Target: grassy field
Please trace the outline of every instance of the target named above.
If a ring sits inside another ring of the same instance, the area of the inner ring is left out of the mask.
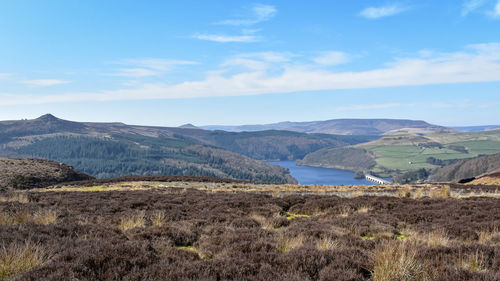
[[[180,182],[142,182],[105,183],[95,186],[78,185],[0,194],[0,280],[175,280],[322,280],[375,280],[499,280],[500,276],[500,194],[497,186],[438,185],[392,186],[330,186],[262,185],[242,183]]]
[[[372,142],[358,145],[356,147],[363,148],[374,153],[377,164],[372,171],[378,172],[382,172],[385,168],[393,170],[405,171],[414,170],[422,168],[434,168],[438,166],[427,163],[427,159],[431,157],[442,160],[463,159],[476,157],[480,155],[484,155],[500,153],[500,130],[495,131],[457,134],[443,133],[438,133],[425,136],[400,135],[400,139],[394,136],[388,136]],[[452,149],[455,147],[463,147],[465,151],[459,151]]]

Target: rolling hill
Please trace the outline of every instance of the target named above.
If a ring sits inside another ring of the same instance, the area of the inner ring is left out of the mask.
[[[211,130],[221,130],[238,132],[245,131],[282,130],[292,131],[306,133],[336,134],[341,135],[382,135],[388,133],[393,133],[399,131],[403,131],[411,133],[429,133],[442,130],[453,131],[456,129],[453,129],[430,124],[424,121],[415,120],[393,119],[334,119],[332,120],[304,122],[284,122],[261,125],[223,126],[201,126],[200,128]]]
[[[81,172],[74,170],[73,167],[57,162],[39,159],[20,159],[0,158],[0,190],[15,189],[23,189],[40,188],[63,182],[89,180],[94,178]]]
[[[450,181],[457,182],[461,180],[468,179],[472,179],[481,175],[490,173],[500,168],[500,154],[493,154],[474,158],[461,160],[455,163],[437,169],[433,171],[429,177],[429,181]]]
[[[280,131],[271,131],[243,133],[201,130],[189,125],[183,128],[140,126],[117,123],[96,123],[66,121],[49,114],[30,120],[0,121],[0,157],[31,157],[48,159],[70,164],[80,170],[99,178],[104,178],[131,175],[175,175],[208,176],[265,182],[291,183],[296,181],[289,175],[287,170],[277,166],[254,160],[272,160],[299,159],[308,153],[326,147],[335,147],[355,144],[366,141],[373,140],[374,136],[341,136]]]
[[[500,130],[489,131],[461,133],[438,132],[423,136],[419,135],[403,133],[384,136],[377,140],[347,147],[337,148],[325,148],[309,154],[298,164],[305,165],[327,167],[343,167],[349,170],[357,170],[350,164],[355,158],[358,163],[376,163],[372,166],[360,165],[358,169],[383,176],[392,176],[410,171],[415,171],[421,169],[434,169],[455,162],[460,159],[473,158],[482,155],[488,155],[500,153]],[[324,157],[330,155],[333,157]],[[343,155],[338,157],[335,155]]]

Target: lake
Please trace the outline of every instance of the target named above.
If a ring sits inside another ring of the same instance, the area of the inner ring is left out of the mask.
[[[269,161],[268,163],[279,165],[290,170],[291,176],[298,180],[299,184],[306,185],[377,185],[372,182],[365,179],[354,179],[354,172],[347,171],[336,169],[325,168],[304,166],[297,166],[294,161]]]

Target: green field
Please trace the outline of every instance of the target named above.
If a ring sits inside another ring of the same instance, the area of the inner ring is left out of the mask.
[[[431,157],[442,160],[463,159],[476,157],[480,155],[487,155],[500,153],[500,130],[484,132],[455,134],[447,133],[432,134],[424,138],[420,136],[402,135],[402,145],[394,145],[394,137],[389,137],[363,144],[358,145],[357,147],[363,148],[374,153],[377,165],[372,170],[373,172],[380,173],[387,169],[403,171],[416,170],[422,168],[434,168],[438,166],[427,163],[427,159]],[[467,151],[459,151],[450,149],[456,147],[463,147]]]

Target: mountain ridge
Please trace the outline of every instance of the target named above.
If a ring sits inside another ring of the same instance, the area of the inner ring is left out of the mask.
[[[238,132],[245,131],[257,131],[273,129],[274,130],[286,130],[307,133],[320,133],[329,134],[352,135],[382,135],[390,132],[405,131],[411,131],[415,133],[429,133],[442,130],[450,131],[454,131],[455,129],[428,123],[422,120],[396,119],[382,119],[335,119],[320,121],[292,122],[287,121],[276,123],[257,125],[221,126],[213,125],[199,126],[199,128],[210,130],[222,130]]]

